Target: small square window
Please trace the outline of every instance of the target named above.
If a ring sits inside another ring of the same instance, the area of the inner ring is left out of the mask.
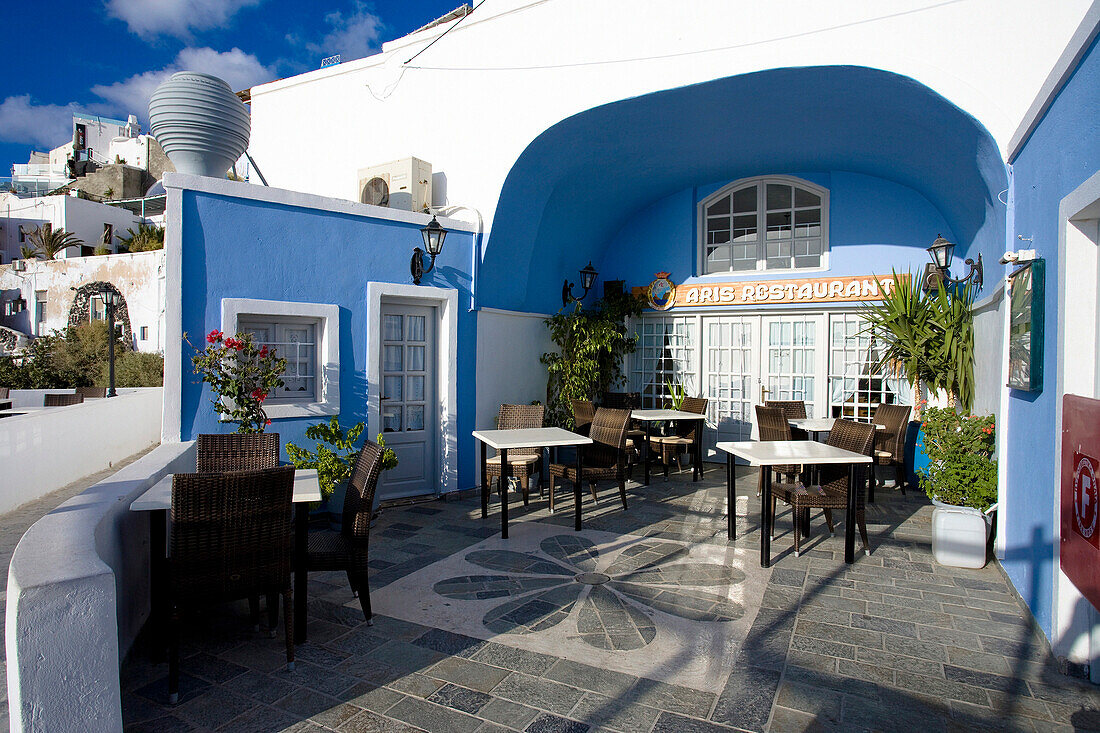
[[[140,340],[144,341],[148,341],[148,326],[140,326]]]

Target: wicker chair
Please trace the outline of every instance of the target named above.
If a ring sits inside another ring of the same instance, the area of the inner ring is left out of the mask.
[[[831,533],[835,530],[832,518],[832,509],[843,510],[847,508],[849,469],[847,465],[827,465],[818,466],[821,484],[807,488],[801,482],[773,484],[773,495],[791,505],[794,528],[794,544],[796,557],[800,554],[802,526],[812,508],[822,508]],[[872,457],[875,435],[875,425],[840,419],[834,422],[827,444]],[[862,482],[857,488],[857,524],[865,552],[870,553],[865,517],[865,506]],[[774,535],[774,523],[775,513],[773,509],[771,531]]]
[[[344,499],[341,530],[314,530],[307,535],[307,571],[342,570],[346,572],[353,594],[358,596],[363,614],[368,624],[372,623],[368,578],[368,554],[370,523],[378,479],[382,469],[383,449],[367,439],[358,455],[352,469]]]
[[[760,441],[787,441],[792,440],[792,430],[787,421],[787,417],[781,407],[755,406],[759,437]],[[789,465],[777,465],[771,467],[772,472],[786,478],[789,483],[795,483],[798,477],[802,472],[802,466],[794,463]],[[764,479],[763,468],[759,474],[758,487],[758,496],[762,492]],[[773,503],[772,510],[773,516],[775,511],[775,493],[773,493]]]
[[[84,396],[80,394],[45,394],[43,403],[45,407],[49,407],[66,406],[80,404],[84,402]]]
[[[703,426],[702,421],[693,420],[678,422],[676,428],[676,434],[671,436],[651,436],[649,445],[650,455],[655,454],[659,456],[664,466],[664,475],[667,482],[669,475],[669,466],[672,459],[676,458],[678,467],[682,471],[682,464],[678,457],[690,450],[694,450],[697,430],[701,430]],[[695,397],[685,397],[680,410],[700,414],[705,414],[708,403],[707,398]]]
[[[594,502],[598,501],[595,484],[598,479],[617,480],[623,508],[627,508],[625,484],[626,478],[626,433],[630,418],[630,410],[600,407],[594,414],[589,435],[594,443],[583,448],[581,478],[589,481]],[[576,465],[550,464],[549,497],[550,511],[554,511],[554,492],[556,479],[561,478],[570,481],[576,481]]]
[[[105,398],[107,391],[107,387],[75,387],[75,393],[81,395],[86,399]]]
[[[782,409],[785,420],[803,419],[807,418],[807,413],[804,400],[765,400],[765,407]],[[791,427],[791,440],[805,440],[809,438],[808,433],[801,429]]]
[[[197,444],[197,471],[200,473],[266,469],[278,466],[280,454],[280,435],[276,433],[264,433],[234,434],[199,434]]]
[[[9,396],[9,389],[11,388],[5,387],[0,387],[0,399],[7,399]]]
[[[602,406],[617,409],[625,409],[632,410],[639,409],[641,405],[641,394],[637,392],[604,392],[602,396]],[[645,438],[645,430],[639,425],[637,421],[631,420],[627,432],[627,442],[626,446],[628,461],[628,478],[632,478],[632,474],[636,456]]]
[[[544,419],[545,409],[543,405],[501,404],[496,427],[501,430],[531,428],[542,428]],[[531,476],[538,474],[538,469],[541,464],[542,448],[511,449],[508,454],[509,475],[519,479],[525,506],[529,501],[529,484]],[[490,480],[494,477],[499,480],[501,473],[500,454],[486,461],[486,473]]]
[[[895,466],[896,483],[904,495],[906,490],[907,474],[905,467],[905,444],[911,410],[910,406],[879,404],[873,416],[872,423],[885,426],[883,430],[876,430],[875,453],[875,473],[874,482],[879,484],[878,473],[878,466]],[[873,500],[873,492],[870,498]]]
[[[266,594],[283,596],[286,654],[288,668],[293,668],[294,656],[291,575],[291,521],[294,467],[280,467],[266,470],[215,474],[177,474],[173,476],[170,534],[169,579],[168,583],[171,605],[169,643],[169,697],[172,704],[178,700],[179,678],[179,628],[182,607],[204,605]]]
[[[570,400],[573,413],[576,432],[585,436],[589,435],[589,430],[595,414],[595,405],[590,401],[573,399]]]

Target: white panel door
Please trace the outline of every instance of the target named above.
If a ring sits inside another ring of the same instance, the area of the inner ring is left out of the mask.
[[[755,403],[762,404],[767,400],[801,400],[805,402],[808,417],[826,417],[826,405],[824,389],[827,359],[827,349],[825,341],[825,315],[764,316],[761,320],[761,369],[760,390]]]
[[[436,308],[389,303],[383,305],[381,351],[382,379],[380,400],[382,429],[387,446],[395,450],[400,462],[395,469],[385,472],[380,487],[381,500],[438,493],[440,472],[440,422],[437,380]]]
[[[702,320],[703,336],[703,396],[708,399],[708,429],[704,434],[707,459],[724,459],[724,455],[716,456],[717,441],[752,440],[754,417],[753,412],[755,388],[758,382],[759,316],[704,316]]]

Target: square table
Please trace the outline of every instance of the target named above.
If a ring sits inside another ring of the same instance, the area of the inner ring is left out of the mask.
[[[294,599],[294,625],[295,643],[303,643],[306,639],[307,576],[306,555],[308,539],[309,504],[322,498],[316,469],[295,469],[292,502],[296,505],[295,522],[294,570],[295,576]],[[167,557],[166,513],[171,508],[172,488],[172,474],[168,474],[132,502],[130,506],[131,511],[150,513],[151,587],[153,601],[152,612],[156,615],[163,604],[166,589],[164,585]]]
[[[808,433],[812,433],[817,434],[816,440],[820,438],[820,433],[831,432],[836,418],[805,418],[803,419],[789,419],[788,424],[794,428],[798,428]],[[885,425],[879,424],[875,424],[876,430],[885,430]]]
[[[681,410],[659,409],[636,409],[631,411],[631,418],[638,420],[645,423],[645,435],[644,448],[641,454],[644,467],[644,485],[648,485],[650,480],[649,459],[649,446],[651,434],[651,423],[661,421],[672,421],[689,420],[702,421],[706,419],[705,414],[690,412]],[[693,481],[699,481],[702,477],[703,472],[701,448],[702,442],[702,429],[697,429],[695,433],[695,443],[693,447]]]
[[[872,457],[814,441],[801,441],[753,441],[719,442],[716,448],[727,453],[727,465],[728,539],[735,539],[735,501],[733,455],[745,459],[750,465],[760,466],[764,476],[761,498],[761,567],[770,567],[771,485],[771,466],[789,464],[849,464],[849,475],[845,529],[845,563],[854,563],[854,546],[857,498],[856,467],[861,464],[871,464]]]
[[[508,474],[507,451],[511,449],[534,448],[551,448],[569,446],[577,446],[576,465],[577,479],[574,483],[575,509],[575,531],[581,531],[581,464],[582,446],[593,444],[593,439],[556,427],[533,428],[474,430],[472,436],[481,442],[482,518],[486,518],[488,513],[489,483],[487,472],[487,446],[498,450],[501,460],[500,484],[501,490],[501,539],[508,539],[507,496]]]

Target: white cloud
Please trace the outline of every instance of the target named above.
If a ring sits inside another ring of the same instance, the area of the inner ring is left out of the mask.
[[[146,71],[114,84],[93,86],[92,92],[117,106],[118,114],[135,114],[146,120],[149,99],[155,88],[173,73],[186,70],[208,73],[223,79],[236,91],[271,80],[276,76],[274,70],[262,64],[256,56],[235,48],[225,52],[219,52],[210,48],[186,48],[181,50],[174,62],[163,69]]]
[[[343,61],[358,59],[377,52],[380,47],[379,42],[384,25],[381,19],[369,11],[364,3],[357,2],[354,12],[347,14],[337,11],[327,14],[324,19],[330,30],[319,43],[306,43],[306,50],[318,56],[314,61],[319,62],[321,58],[340,53]]]
[[[77,109],[75,105],[35,104],[29,95],[9,96],[0,103],[0,140],[50,148],[57,147],[72,138],[72,113]]]
[[[132,32],[146,38],[167,35],[188,39],[191,30],[201,30],[222,26],[242,8],[258,5],[262,0],[153,0],[106,0],[108,14],[125,22]]]

